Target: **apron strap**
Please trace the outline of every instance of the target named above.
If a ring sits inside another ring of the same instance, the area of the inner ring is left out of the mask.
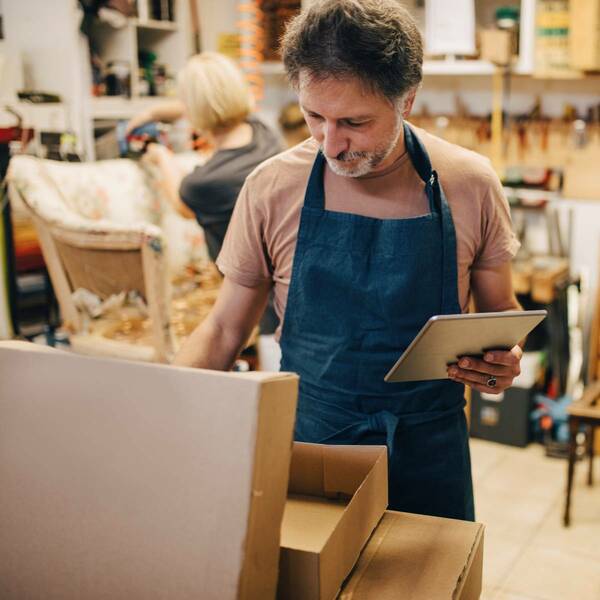
[[[325,158],[321,150],[319,150],[314,161],[309,178],[306,189],[304,201],[304,206],[311,208],[324,209],[325,207],[324,182],[323,176],[324,174]]]
[[[439,180],[437,172],[433,170],[429,156],[424,146],[412,128],[405,120],[404,123],[405,145],[417,173],[426,185],[425,190],[429,200],[431,213],[440,213],[442,243],[443,279],[440,310],[441,314],[453,314],[461,311],[458,299],[456,253],[456,235],[450,208]]]
[[[389,411],[385,410],[370,414],[361,422],[357,426],[358,431],[362,434],[369,433],[375,433],[385,435],[389,456],[394,453],[394,444],[398,429],[404,427],[415,426],[445,419],[460,413],[463,409],[463,402],[451,408],[441,411],[434,411],[418,413],[414,413],[409,415],[397,415]]]
[[[421,179],[425,184],[425,191],[429,202],[429,206],[431,214],[441,213],[440,187],[436,171],[433,170],[429,156],[424,146],[407,122],[403,120],[404,138],[405,146],[414,168]]]

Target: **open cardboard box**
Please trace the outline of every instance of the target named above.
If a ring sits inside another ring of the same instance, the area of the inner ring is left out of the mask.
[[[280,527],[286,497],[298,383],[297,376],[289,374],[234,374],[85,357],[20,342],[0,343],[0,597],[4,600],[42,597],[46,600],[153,599],[185,600],[268,599],[276,596]]]
[[[480,598],[482,587],[483,546],[484,528],[482,524],[450,519],[387,511],[365,548],[350,578],[346,581],[338,600],[476,600]]]
[[[388,511],[378,524],[387,502],[387,458],[385,447],[328,446],[296,444],[290,456],[298,377],[286,374],[232,374],[87,358],[24,343],[0,343],[0,597],[5,600],[39,597],[48,600],[158,598],[173,600],[275,598],[280,532],[288,482],[290,491],[283,518],[279,594],[285,599],[334,598],[340,587],[342,600],[442,600],[475,600],[481,591],[482,525]]]
[[[281,549],[278,597],[282,600],[331,600],[335,598],[343,582],[356,562],[360,553],[387,507],[387,450],[385,446],[341,446],[295,443],[293,448],[288,495],[281,528]]]

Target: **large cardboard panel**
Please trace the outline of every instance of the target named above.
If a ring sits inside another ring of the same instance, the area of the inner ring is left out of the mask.
[[[282,524],[281,552],[278,597],[287,600],[329,600],[335,598],[343,581],[350,572],[364,546],[387,506],[387,448],[379,446],[341,446],[295,443],[292,455],[288,496]]]
[[[280,526],[287,488],[298,377],[284,374],[232,374],[84,357],[18,343],[0,344],[0,583],[0,596],[3,600],[43,598],[49,600],[94,599],[195,599],[274,598],[276,589]]]
[[[387,511],[362,554],[351,576],[346,582],[340,594],[340,600],[479,600],[482,587],[483,541],[484,528],[481,524],[456,520]]]

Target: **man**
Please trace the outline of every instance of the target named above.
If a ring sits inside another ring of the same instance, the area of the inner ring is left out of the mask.
[[[431,315],[466,311],[472,294],[478,311],[500,311],[519,308],[512,289],[510,263],[518,245],[511,230],[509,211],[498,179],[485,159],[412,127],[403,120],[409,115],[422,74],[422,40],[411,16],[393,0],[327,0],[315,3],[289,24],[282,45],[285,68],[296,90],[313,139],[267,161],[251,174],[243,187],[218,263],[226,281],[212,314],[189,339],[176,359],[177,364],[227,370],[255,323],[274,284],[276,309],[283,320],[281,328],[282,369],[301,374],[295,439],[319,443],[388,444],[391,509],[472,520],[474,516],[468,439],[464,411],[464,384],[485,392],[499,392],[509,387],[519,371],[520,348],[486,354],[485,360],[465,359],[449,369],[449,380],[385,384],[384,375]]]

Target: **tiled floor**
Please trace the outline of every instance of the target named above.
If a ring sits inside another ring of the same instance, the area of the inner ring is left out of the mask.
[[[590,489],[586,484],[587,463],[577,463],[570,528],[562,528],[562,515],[566,474],[566,461],[546,458],[540,445],[531,445],[524,450],[473,439],[471,443],[477,520],[486,525],[482,600],[600,600],[600,456],[596,460],[595,471],[596,485]]]

